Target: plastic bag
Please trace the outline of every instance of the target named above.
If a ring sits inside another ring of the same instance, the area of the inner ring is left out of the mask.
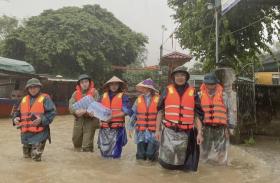
[[[94,116],[102,121],[106,121],[109,120],[112,114],[112,111],[111,110],[100,103],[93,101],[89,106],[87,110],[87,111],[89,114],[93,114]]]
[[[74,103],[72,106],[74,110],[84,109],[88,109],[89,105],[93,102],[94,102],[94,98],[91,96],[86,96],[84,97],[80,100],[79,101]]]

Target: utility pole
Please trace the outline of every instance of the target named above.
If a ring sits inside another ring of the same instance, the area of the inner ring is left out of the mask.
[[[161,27],[162,31],[162,43],[160,47],[160,60],[162,58],[163,52],[164,36],[164,32],[168,29],[164,26],[166,25],[162,25]]]
[[[207,3],[207,8],[210,10],[214,10],[215,26],[215,42],[216,46],[215,53],[215,62],[216,68],[218,68],[219,58],[219,9],[221,5],[221,1],[219,0],[215,0],[215,4],[211,3]]]
[[[215,61],[216,65],[216,68],[218,68],[219,58],[219,25],[218,20],[219,22],[218,17],[218,9],[216,4],[215,9],[215,19],[216,23],[215,30],[216,33],[215,34],[216,40],[215,38],[216,42],[216,63]]]

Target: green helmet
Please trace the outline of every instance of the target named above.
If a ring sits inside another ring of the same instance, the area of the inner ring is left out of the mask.
[[[180,66],[176,68],[172,71],[171,76],[172,77],[174,77],[174,74],[180,72],[186,74],[186,80],[188,81],[190,77],[190,75],[187,70],[187,68],[183,66]]]
[[[91,77],[90,76],[86,74],[83,74],[79,76],[78,79],[77,83],[79,84],[80,81],[86,79],[91,80]]]
[[[27,89],[29,87],[34,86],[38,86],[42,87],[42,85],[40,81],[36,78],[31,78],[33,79],[29,79],[26,84],[25,89]]]

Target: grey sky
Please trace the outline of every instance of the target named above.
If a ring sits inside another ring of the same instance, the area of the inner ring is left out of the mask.
[[[43,10],[48,9],[58,9],[65,6],[81,6],[87,4],[100,4],[104,8],[111,12],[119,19],[135,31],[143,33],[149,37],[149,44],[147,45],[148,55],[147,65],[153,65],[158,64],[159,54],[159,49],[161,42],[161,25],[165,25],[168,29],[165,33],[165,38],[167,38],[176,26],[172,18],[170,16],[174,13],[167,5],[167,0],[0,0],[0,14],[3,15],[14,16],[20,18],[25,18],[36,15],[40,14]],[[179,43],[174,43],[173,49],[172,46],[171,39],[165,45],[164,53],[167,53],[176,49],[179,51],[183,51],[179,47]]]

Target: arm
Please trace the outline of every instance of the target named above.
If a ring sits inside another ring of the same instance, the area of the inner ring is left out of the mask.
[[[118,114],[120,115],[116,114],[117,115],[119,116],[113,116],[116,117],[121,117],[127,115],[131,116],[133,113],[132,109],[131,109],[129,100],[128,96],[124,95],[122,98],[123,102],[122,100],[123,105],[122,108],[122,113]]]
[[[160,139],[161,123],[163,119],[165,104],[165,102],[164,102],[167,95],[167,91],[168,90],[164,89],[161,96],[160,97],[159,102],[157,108],[158,112],[156,122],[156,136],[157,140],[161,140]]]
[[[20,115],[21,117],[20,112],[20,104],[17,108],[17,110],[13,113],[12,120],[13,126],[17,125],[18,124],[20,120]]]
[[[73,114],[74,115],[76,111],[73,109],[72,105],[76,102],[75,98],[76,94],[76,92],[74,92],[71,97],[69,101],[69,108],[70,114]]]
[[[94,96],[92,97],[96,100],[94,101],[100,101],[100,96],[98,90],[95,89]]]
[[[132,108],[133,113],[130,118],[127,125],[128,130],[131,131],[135,128],[135,124],[137,117],[136,119],[137,105],[137,100],[136,100]]]
[[[201,145],[203,141],[203,137],[202,128],[203,124],[202,122],[204,118],[204,112],[201,106],[201,104],[200,97],[198,93],[195,93],[195,117],[196,127],[198,131],[197,138],[196,136],[197,142],[197,144]]]
[[[225,93],[223,93],[223,97],[224,103],[227,109],[227,114],[228,124],[228,128],[230,129],[234,129],[236,124],[236,122],[234,116],[233,105],[231,99],[231,97]]]
[[[201,102],[199,93],[195,93],[195,116],[200,119],[201,124],[204,119],[204,112],[201,105]]]
[[[46,99],[45,97],[44,104],[45,112],[42,116],[41,118],[41,122],[43,126],[48,126],[54,119],[56,115],[56,108],[52,100],[50,99],[52,98],[47,97]]]
[[[160,134],[161,128],[161,124],[163,117],[163,111],[161,110],[162,111],[158,111],[156,122],[156,134],[155,135],[157,140],[160,140]]]

